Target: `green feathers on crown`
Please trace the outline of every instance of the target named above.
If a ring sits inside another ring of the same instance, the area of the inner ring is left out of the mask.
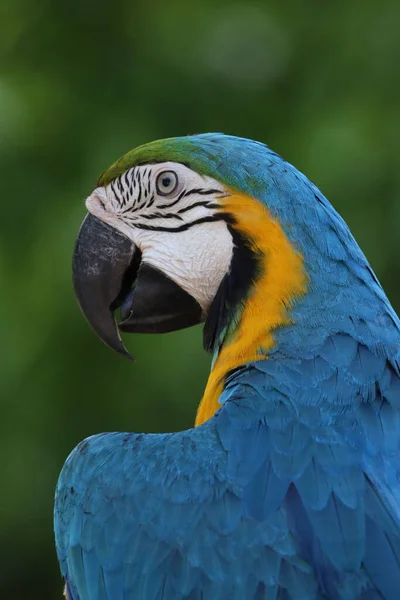
[[[209,174],[210,170],[210,166],[209,161],[204,153],[196,153],[196,145],[195,141],[198,136],[187,136],[189,137],[170,138],[154,141],[138,147],[128,152],[114,163],[106,170],[101,175],[98,181],[98,186],[104,186],[108,184],[127,170],[135,166],[142,164],[170,161],[183,163],[201,173]],[[195,163],[195,167],[191,166]]]

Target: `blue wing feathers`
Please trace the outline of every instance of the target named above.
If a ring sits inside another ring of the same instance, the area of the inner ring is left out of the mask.
[[[295,485],[304,503],[313,510],[321,510],[326,506],[332,491],[331,477],[329,473],[325,472],[316,460],[312,458],[307,467],[296,481]]]
[[[289,480],[287,479],[278,478],[273,468],[271,461],[266,461],[254,475],[248,484],[244,486],[242,498],[246,508],[246,514],[260,521],[266,519],[280,508],[288,488]]]

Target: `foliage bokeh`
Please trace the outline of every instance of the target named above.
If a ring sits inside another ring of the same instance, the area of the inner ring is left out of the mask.
[[[364,3],[280,0],[263,1],[169,0],[161,3],[142,0],[82,0],[78,2],[3,0],[0,4],[0,154],[1,208],[0,225],[1,337],[0,385],[1,408],[0,591],[0,598],[61,598],[61,584],[52,538],[52,506],[55,481],[67,454],[78,441],[95,432],[110,430],[163,431],[191,427],[209,368],[209,359],[201,349],[201,328],[160,337],[132,336],[127,342],[137,360],[135,366],[108,350],[90,331],[78,309],[72,292],[70,263],[75,237],[85,211],[83,201],[95,184],[98,174],[121,154],[140,143],[167,136],[215,130],[263,140],[309,176],[322,189],[346,219],[374,267],[396,309],[400,306],[399,220],[400,216],[400,73],[399,2],[391,0],[378,4],[369,0]]]

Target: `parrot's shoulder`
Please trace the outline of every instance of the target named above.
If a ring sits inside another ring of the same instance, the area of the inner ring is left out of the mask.
[[[96,435],[83,441],[69,456],[61,473],[56,491],[55,512],[55,529],[57,549],[63,574],[70,588],[70,594],[73,600],[87,597],[108,600],[125,597],[158,598],[164,585],[163,598],[172,600],[192,590],[200,578],[225,578],[223,567],[215,558],[215,547],[221,532],[235,530],[242,517],[242,506],[231,483],[226,479],[224,462],[226,458],[212,422],[196,429],[170,434],[149,434],[113,433]],[[80,598],[72,587],[72,578],[80,592]]]
[[[127,510],[134,519],[140,511],[140,521],[150,520],[159,509],[160,503],[181,504],[192,502],[204,503],[218,488],[223,476],[219,477],[219,471],[223,472],[220,444],[209,425],[206,433],[205,428],[165,434],[105,433],[92,436],[84,440],[71,452],[60,474],[56,492],[56,520],[59,526],[61,549],[65,531],[71,531],[71,521],[67,522],[69,514],[82,508],[82,519],[105,522],[110,511],[124,520]],[[91,535],[87,532],[80,539],[89,543]],[[75,540],[69,535],[69,544]],[[170,525],[174,519],[171,511]]]

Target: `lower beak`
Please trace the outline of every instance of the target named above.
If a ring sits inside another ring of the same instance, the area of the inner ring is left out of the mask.
[[[73,280],[75,292],[83,314],[99,337],[109,346],[123,355],[132,358],[122,342],[114,316],[115,310],[120,307],[121,320],[119,327],[122,331],[141,333],[162,333],[177,330],[197,324],[202,321],[202,310],[197,301],[163,273],[154,267],[141,261],[141,252],[129,238],[89,213],[83,222],[77,240],[73,260]]]

